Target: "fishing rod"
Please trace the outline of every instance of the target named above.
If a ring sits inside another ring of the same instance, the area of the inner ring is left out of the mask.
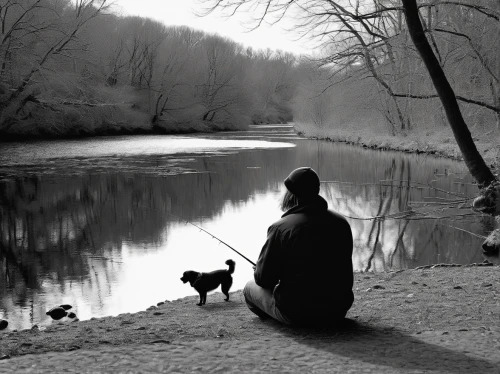
[[[185,222],[195,227],[209,235],[232,250],[252,264],[253,266],[257,265],[241,253],[231,246],[217,237],[200,226],[199,226],[176,215],[169,213],[165,213],[174,217],[175,217],[181,221]]]

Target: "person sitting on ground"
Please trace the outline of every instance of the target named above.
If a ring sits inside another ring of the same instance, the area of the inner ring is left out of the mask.
[[[333,324],[342,320],[353,303],[353,270],[352,261],[353,241],[350,225],[342,215],[329,210],[327,202],[319,195],[320,181],[316,172],[308,167],[301,167],[291,172],[284,182],[287,189],[281,204],[283,213],[282,218],[269,227],[266,241],[259,256],[254,273],[254,279],[248,282],[243,291],[246,303],[250,310],[262,318],[271,317],[285,324],[300,325],[320,325]]]

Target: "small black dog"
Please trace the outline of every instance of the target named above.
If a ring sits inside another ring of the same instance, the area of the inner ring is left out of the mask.
[[[194,271],[185,271],[180,279],[185,283],[189,282],[192,287],[200,294],[200,302],[196,305],[201,306],[206,303],[207,292],[214,290],[220,285],[223,294],[226,296],[225,301],[229,301],[229,293],[228,293],[233,281],[231,274],[233,274],[235,269],[235,262],[230,259],[225,262],[230,268],[227,270],[218,270],[207,273],[201,273]]]

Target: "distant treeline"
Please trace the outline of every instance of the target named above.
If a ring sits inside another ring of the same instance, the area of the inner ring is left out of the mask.
[[[339,128],[354,134],[364,132],[388,135],[419,133],[447,128],[447,121],[428,73],[409,36],[400,0],[363,0],[352,3],[340,1],[289,2],[284,0],[273,0],[269,3],[280,12],[291,4],[302,4],[303,21],[295,30],[306,33],[320,52],[315,58],[299,57],[279,51],[255,51],[225,38],[184,27],[169,27],[150,19],[116,16],[107,0],[0,0],[0,138],[34,136],[48,137],[135,133],[163,133],[243,129],[252,123],[296,122],[316,129],[311,134],[318,135]],[[418,1],[426,35],[458,98],[467,122],[472,131],[487,133],[500,126],[500,6],[499,0],[455,1]]]
[[[185,27],[168,27],[154,20],[137,17],[121,17],[113,14],[106,1],[82,0],[75,2],[68,0],[0,0],[0,136],[4,138],[13,137],[51,137],[133,133],[159,133],[243,129],[253,122],[286,122],[292,119],[290,103],[296,85],[292,74],[297,59],[289,53],[251,50],[220,36],[208,34]]]

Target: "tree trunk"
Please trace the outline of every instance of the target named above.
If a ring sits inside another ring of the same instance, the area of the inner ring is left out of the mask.
[[[429,73],[439,97],[443,105],[447,118],[470,173],[474,177],[481,187],[485,187],[495,180],[493,173],[488,167],[479,153],[475,145],[470,132],[464,120],[454,92],[428,41],[424,32],[419,16],[416,0],[402,0],[406,20],[410,36],[416,47]]]

